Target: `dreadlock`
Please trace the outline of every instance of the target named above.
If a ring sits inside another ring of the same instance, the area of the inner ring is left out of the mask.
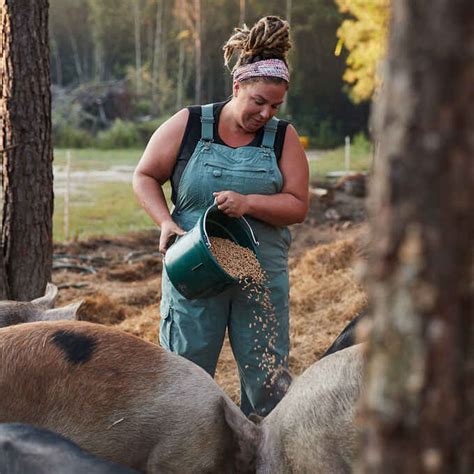
[[[262,18],[250,29],[245,25],[241,28],[235,28],[234,33],[229,39],[223,47],[224,53],[224,63],[230,70],[229,63],[234,53],[240,52],[236,63],[232,69],[232,73],[240,66],[262,60],[269,59],[281,59],[287,64],[286,55],[291,46],[289,35],[289,23],[275,16],[267,16]]]

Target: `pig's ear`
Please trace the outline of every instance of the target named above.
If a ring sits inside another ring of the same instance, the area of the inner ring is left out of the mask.
[[[292,382],[293,378],[289,370],[285,368],[281,368],[272,375],[271,382],[276,399],[278,402],[284,397],[288,390]]]
[[[80,307],[84,303],[84,299],[80,301],[75,303],[73,303],[63,307],[52,309],[46,310],[42,315],[41,320],[47,321],[66,320],[78,320],[77,313]]]
[[[32,300],[31,303],[42,308],[47,309],[53,308],[58,295],[58,289],[55,285],[51,283],[47,283],[45,293],[42,297]]]
[[[261,434],[261,429],[251,421],[242,413],[238,407],[229,400],[223,397],[222,404],[225,420],[232,432],[234,444],[232,452],[234,457],[234,467],[236,472],[254,472],[257,450]]]

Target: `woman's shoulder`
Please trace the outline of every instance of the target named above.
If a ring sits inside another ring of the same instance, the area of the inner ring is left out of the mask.
[[[287,129],[287,128],[291,123],[291,122],[285,119],[280,119],[278,118],[277,130],[281,130],[283,131]]]

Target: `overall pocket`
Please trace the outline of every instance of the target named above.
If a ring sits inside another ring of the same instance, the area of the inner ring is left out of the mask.
[[[172,330],[173,322],[173,311],[171,307],[169,307],[164,315],[162,314],[160,322],[160,334],[159,339],[161,347],[170,352],[173,352]]]
[[[209,162],[205,162],[204,167],[216,177],[225,176],[229,175],[232,176],[248,177],[253,176],[260,178],[264,178],[266,173],[269,173],[270,171],[264,168],[260,167],[254,167],[256,168],[241,166],[237,167],[227,166],[215,163]]]
[[[217,190],[232,190],[244,194],[272,194],[278,191],[278,186],[276,177],[273,169],[268,169],[262,166],[247,166],[240,164],[234,166],[228,165],[224,165],[207,161],[203,164],[206,175],[209,176],[208,181],[212,183]]]

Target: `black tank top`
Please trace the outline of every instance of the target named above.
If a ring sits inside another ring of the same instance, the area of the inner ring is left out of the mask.
[[[172,190],[172,195],[171,197],[173,204],[176,204],[177,192],[181,178],[185,168],[195,149],[195,148],[201,137],[201,106],[191,106],[187,108],[189,111],[189,117],[177,157],[177,160],[170,179]],[[286,130],[289,122],[283,120],[279,120],[275,138],[274,149],[277,161],[279,161],[282,153]],[[227,146],[221,139],[218,133],[218,123],[221,110],[228,101],[213,104],[214,124],[213,136],[215,143]],[[264,128],[262,127],[249,145],[259,147],[261,146],[264,133]]]

